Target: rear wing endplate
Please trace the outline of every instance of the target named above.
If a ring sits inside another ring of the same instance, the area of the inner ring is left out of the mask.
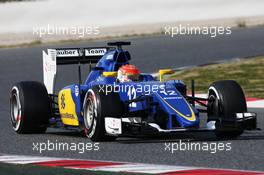
[[[46,87],[49,94],[53,94],[54,92],[54,88],[57,71],[57,65],[78,64],[92,64],[97,63],[100,59],[109,49],[108,47],[98,47],[96,48],[67,48],[51,49],[47,49],[47,52],[44,51],[42,52],[43,56],[43,76],[44,84]],[[80,65],[79,67],[79,73],[80,71]]]

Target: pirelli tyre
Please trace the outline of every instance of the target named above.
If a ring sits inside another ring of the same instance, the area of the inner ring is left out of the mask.
[[[44,133],[47,129],[49,118],[51,115],[51,111],[49,99],[47,91],[45,87],[42,83],[31,81],[24,81],[18,83],[13,86],[10,95],[10,103],[11,121],[13,129],[18,133],[22,134],[27,133]]]
[[[105,128],[105,117],[120,117],[123,113],[123,105],[121,101],[118,93],[112,91],[107,93],[101,88],[98,86],[93,86],[92,88],[88,90],[86,94],[83,108],[84,116],[85,131],[85,135],[93,141],[112,141],[116,139],[116,137],[115,136],[107,135]]]
[[[238,83],[232,80],[223,80],[212,83],[209,87],[208,96],[208,122],[216,119],[215,128],[215,133],[217,137],[224,138],[235,138],[243,133],[243,126],[236,122],[236,113],[242,113],[247,112],[247,108],[245,96],[242,89]]]

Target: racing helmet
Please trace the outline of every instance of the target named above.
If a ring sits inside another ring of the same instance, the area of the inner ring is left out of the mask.
[[[138,81],[139,79],[140,72],[138,68],[137,67],[133,65],[127,64],[128,65],[124,65],[119,68],[117,78],[119,82],[125,82]]]

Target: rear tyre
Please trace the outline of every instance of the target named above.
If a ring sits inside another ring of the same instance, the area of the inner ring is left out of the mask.
[[[105,92],[101,91],[99,86],[95,86],[88,90],[85,98],[83,112],[84,110],[84,113],[85,135],[93,141],[112,141],[116,139],[116,137],[115,136],[111,136],[106,134],[105,125],[105,117],[121,117],[123,113],[123,105],[120,99],[119,94],[115,92],[111,92],[107,94]]]
[[[29,133],[44,133],[47,129],[49,118],[51,115],[51,111],[49,99],[47,91],[45,87],[42,83],[30,81],[25,81],[17,83],[13,86],[10,95],[10,103],[11,121],[13,128],[16,132],[20,134]]]
[[[238,83],[232,80],[225,80],[219,81],[213,83],[209,86],[208,103],[208,121],[216,121],[215,126],[215,133],[217,137],[224,138],[234,138],[240,136],[243,132],[243,127],[235,124],[236,117],[234,113],[242,113],[247,112],[247,107],[246,103],[245,96],[242,89]]]

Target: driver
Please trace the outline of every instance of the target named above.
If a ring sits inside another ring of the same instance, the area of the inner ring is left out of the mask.
[[[119,68],[117,78],[119,82],[124,82],[139,81],[139,77],[140,73],[139,69],[136,66],[128,64],[126,65],[124,65]]]

